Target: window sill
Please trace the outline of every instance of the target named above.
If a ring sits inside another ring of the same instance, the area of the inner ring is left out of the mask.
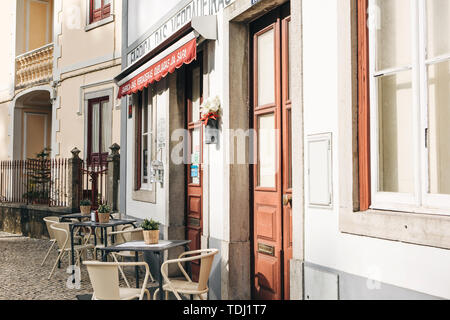
[[[140,190],[138,191],[133,191],[132,195],[132,199],[135,201],[150,203],[156,204],[156,192],[154,191]]]
[[[106,18],[99,21],[98,21],[91,23],[85,27],[85,32],[87,32],[94,29],[105,25],[110,23],[114,21],[114,17],[115,16],[111,15],[110,16]]]
[[[387,211],[371,210],[360,212],[352,212],[348,210],[341,210],[340,217],[340,232],[360,236],[365,236],[387,240],[396,241],[413,244],[441,248],[446,249],[450,249],[450,220],[450,216],[440,216],[433,214],[425,214]]]

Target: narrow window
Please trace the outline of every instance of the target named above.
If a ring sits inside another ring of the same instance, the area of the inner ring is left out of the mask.
[[[138,93],[136,112],[136,180],[136,190],[151,190],[152,186],[150,180],[150,171],[152,156],[152,105],[149,98],[149,91],[146,87],[143,91]]]

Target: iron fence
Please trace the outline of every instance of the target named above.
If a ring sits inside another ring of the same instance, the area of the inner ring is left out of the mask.
[[[4,161],[0,162],[0,201],[4,203],[12,203],[31,204],[46,205],[54,207],[64,207],[68,205],[68,192],[69,188],[68,173],[68,159],[62,159],[42,160],[30,159],[28,160]]]
[[[80,194],[79,199],[88,199],[91,201],[93,209],[97,209],[100,203],[109,203],[107,197],[107,180],[108,168],[107,163],[89,163],[86,161],[81,161],[81,168],[80,173],[81,177],[80,181],[81,181],[79,190]]]

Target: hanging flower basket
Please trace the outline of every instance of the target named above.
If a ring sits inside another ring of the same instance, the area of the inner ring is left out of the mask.
[[[202,116],[201,120],[205,126],[209,125],[211,119],[212,120],[216,120],[211,122],[216,124],[220,118],[221,105],[220,98],[217,96],[213,98],[209,98],[202,104],[201,108]]]
[[[210,98],[206,100],[203,104],[201,108],[202,116],[201,120],[205,126],[206,144],[214,144],[218,143],[218,131],[220,115],[220,104],[221,106],[220,100],[218,96],[214,98]]]
[[[201,120],[205,126],[209,126],[211,127],[218,128],[218,121],[220,117],[217,113],[208,113],[208,114],[203,116],[201,119]]]

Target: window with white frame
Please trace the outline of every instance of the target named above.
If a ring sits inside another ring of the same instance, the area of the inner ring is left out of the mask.
[[[152,191],[152,184],[150,180],[150,169],[153,152],[153,135],[152,131],[153,127],[153,101],[151,91],[146,88],[142,91],[137,93],[136,118],[136,186],[135,190],[143,190]]]
[[[369,0],[369,46],[370,136],[370,172],[371,208],[380,209],[430,213],[450,213],[450,22],[450,0]]]

